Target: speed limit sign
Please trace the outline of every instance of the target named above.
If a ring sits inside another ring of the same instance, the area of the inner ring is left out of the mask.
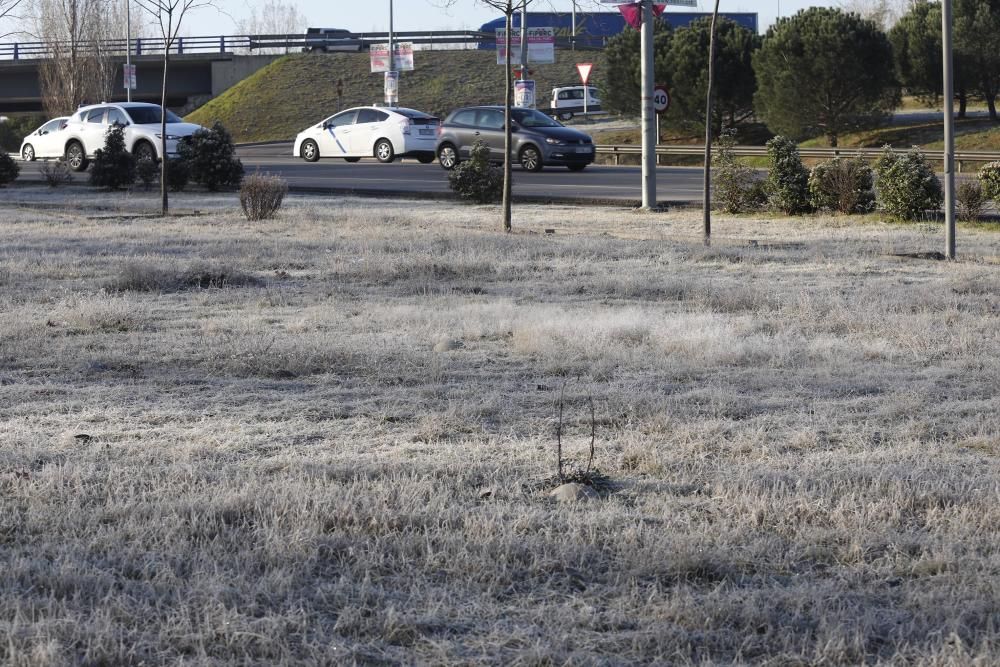
[[[663,114],[669,108],[670,102],[669,94],[665,86],[656,86],[653,95],[653,103],[654,109],[657,114]]]

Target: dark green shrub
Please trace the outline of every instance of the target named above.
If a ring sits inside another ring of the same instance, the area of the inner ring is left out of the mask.
[[[985,195],[984,189],[978,180],[964,180],[958,183],[956,190],[957,206],[959,218],[964,221],[975,222],[981,218],[985,207],[987,198]]]
[[[716,145],[717,147],[712,157],[713,201],[717,207],[727,213],[736,214],[758,210],[764,203],[760,182],[753,169],[739,161],[733,149],[736,144],[736,130],[731,128],[723,131]]]
[[[157,181],[162,166],[155,160],[140,160],[136,166],[136,172],[138,180],[143,184],[145,190],[149,191],[152,184]]]
[[[503,194],[503,171],[489,163],[490,150],[487,145],[479,139],[473,146],[469,160],[459,163],[449,174],[449,184],[452,190],[456,192],[460,198],[482,204],[499,202]]]
[[[185,160],[178,158],[170,158],[167,162],[166,174],[167,180],[167,186],[171,192],[179,192],[185,189],[190,179],[190,168],[188,164]]]
[[[837,158],[817,165],[811,170],[808,185],[812,208],[836,211],[844,214],[865,213],[871,211],[874,207],[875,196],[874,191],[874,173],[871,167],[862,156],[851,158]]]
[[[281,206],[284,198],[288,191],[288,183],[279,177],[266,174],[255,173],[243,179],[240,189],[240,200],[242,209],[247,219],[253,221],[272,219]]]
[[[217,191],[220,187],[237,186],[243,178],[244,170],[241,161],[235,157],[235,148],[230,134],[221,123],[217,122],[209,129],[201,129],[192,134],[189,138],[178,143],[178,153],[180,158],[187,162],[190,172],[190,179],[202,185],[210,191]]]
[[[990,162],[981,167],[979,174],[979,180],[981,184],[983,193],[986,198],[994,201],[1000,203],[1000,162]]]
[[[904,154],[896,154],[888,145],[875,163],[876,181],[876,199],[879,209],[894,217],[905,220],[912,220],[928,210],[938,211],[943,201],[943,195],[941,185],[932,168],[927,162],[919,149],[914,148]]]
[[[811,211],[808,186],[809,172],[803,165],[795,141],[779,135],[772,138],[766,143],[769,161],[769,171],[765,186],[768,205],[771,210],[790,215],[797,215]]]
[[[95,186],[116,190],[132,185],[136,178],[136,170],[134,157],[125,149],[124,132],[124,127],[116,123],[109,127],[105,135],[105,144],[103,149],[96,149],[90,175],[90,183]]]
[[[8,153],[0,148],[0,188],[13,181],[19,176],[20,171],[20,167]]]

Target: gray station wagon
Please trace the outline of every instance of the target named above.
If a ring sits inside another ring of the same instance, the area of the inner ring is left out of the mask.
[[[545,166],[565,166],[574,171],[580,171],[594,161],[595,153],[591,137],[584,133],[564,126],[552,118],[536,110],[521,108],[511,109],[512,119],[512,155],[526,171],[539,171]],[[440,165],[447,170],[454,168],[461,160],[469,158],[473,145],[480,139],[489,147],[492,161],[502,162],[504,158],[504,110],[502,106],[463,107],[451,113],[439,127],[436,151]]]

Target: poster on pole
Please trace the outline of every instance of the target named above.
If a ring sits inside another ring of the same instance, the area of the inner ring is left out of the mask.
[[[395,71],[386,71],[384,74],[384,86],[385,104],[389,106],[394,106],[398,104],[398,88],[399,72]]]
[[[511,64],[519,65],[524,64],[550,64],[555,62],[555,31],[553,27],[529,28],[527,30],[528,63],[520,63],[520,48],[521,32],[519,28],[513,29],[511,36],[512,45]],[[506,30],[502,28],[496,30],[497,64],[507,64],[506,43]]]
[[[535,108],[535,80],[518,80],[514,82],[514,106],[521,108]]]
[[[127,90],[136,90],[137,86],[136,65],[125,64],[124,69],[124,88]]]
[[[371,72],[376,73],[392,71],[410,71],[414,69],[413,42],[399,42],[394,44],[393,62],[391,68],[389,60],[389,49],[387,43],[370,45],[370,56]]]

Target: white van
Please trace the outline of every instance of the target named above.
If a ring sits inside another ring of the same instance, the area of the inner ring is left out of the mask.
[[[575,114],[582,114],[584,110],[584,100],[585,90],[589,98],[586,105],[587,113],[601,111],[597,88],[593,86],[571,85],[552,89],[551,105],[552,115],[556,116],[561,120],[569,120]]]

